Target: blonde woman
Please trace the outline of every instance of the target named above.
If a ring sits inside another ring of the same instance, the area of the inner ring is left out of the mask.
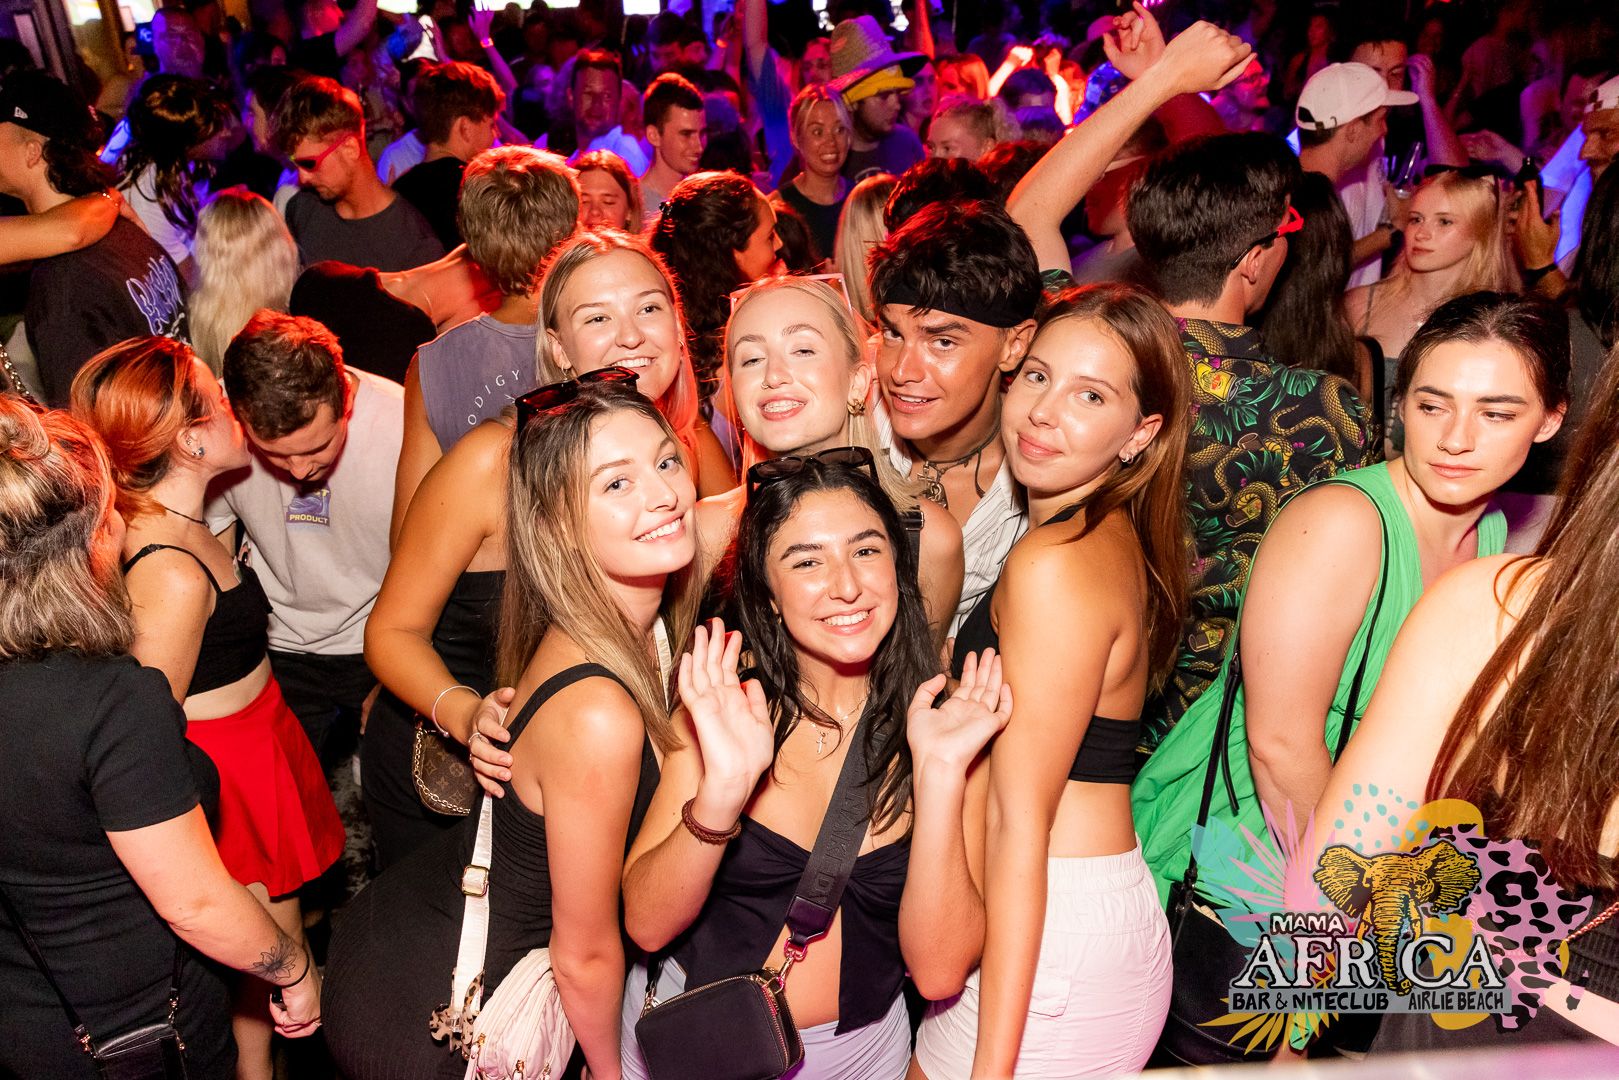
[[[1000,142],[1013,141],[1021,136],[1016,120],[999,98],[983,101],[964,95],[953,95],[942,100],[934,113],[928,129],[927,148],[931,157],[959,157],[975,162]]]
[[[839,272],[843,274],[850,303],[856,314],[868,324],[876,323],[869,285],[869,259],[874,246],[886,238],[887,231],[883,221],[883,210],[897,183],[897,178],[889,174],[879,174],[860,181],[846,199],[839,222],[835,250],[835,258]]]
[[[243,188],[233,188],[218,193],[199,213],[194,255],[198,271],[198,287],[189,300],[190,333],[196,354],[218,376],[225,349],[255,311],[265,308],[287,312],[290,294],[299,272],[298,250],[280,215],[266,199]]]
[[[814,239],[817,262],[834,254],[839,217],[851,185],[841,173],[850,148],[852,123],[841,95],[823,85],[806,87],[793,101],[788,115],[792,142],[803,170],[792,179],[781,184],[776,195],[803,218]]]
[[[570,378],[609,365],[623,366],[637,374],[641,392],[658,406],[685,448],[702,498],[734,488],[738,478],[721,444],[699,413],[697,384],[686,346],[685,321],[673,278],[661,258],[640,238],[612,231],[582,233],[561,244],[547,266],[539,295],[539,325],[536,358],[539,385]]]
[[[961,528],[947,510],[919,496],[919,487],[893,468],[867,406],[875,398],[873,365],[862,356],[863,331],[845,299],[823,281],[797,277],[776,277],[756,283],[738,297],[727,327],[725,343],[726,373],[744,437],[744,466],[777,457],[812,455],[834,447],[858,445],[872,451],[879,483],[894,505],[920,532],[913,537],[918,543],[920,585],[928,619],[939,643],[959,600],[963,570]],[[746,500],[743,487],[703,502],[703,509],[724,510],[713,517],[701,513],[703,547],[714,563],[732,546]]]
[[[1471,176],[1467,171],[1445,170],[1426,180],[1412,196],[1404,226],[1405,248],[1388,278],[1350,290],[1345,298],[1346,315],[1359,336],[1376,339],[1384,358],[1386,387],[1392,388],[1399,358],[1418,328],[1434,310],[1451,299],[1477,291],[1517,292],[1521,284],[1511,260],[1503,225],[1505,206],[1494,176]],[[1391,396],[1384,401],[1384,416],[1394,416]]]

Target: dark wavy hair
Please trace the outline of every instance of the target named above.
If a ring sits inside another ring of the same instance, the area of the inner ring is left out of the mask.
[[[189,236],[195,232],[199,207],[194,185],[199,176],[208,171],[208,166],[193,159],[193,152],[224,129],[229,121],[229,104],[201,81],[175,75],[157,74],[147,79],[129,107],[130,143],[123,157],[121,188],[132,190],[148,169],[152,172],[153,194],[162,207],[166,219]]]
[[[1438,345],[1451,341],[1474,343],[1498,340],[1512,348],[1523,361],[1544,407],[1550,410],[1569,403],[1571,358],[1567,319],[1564,311],[1545,299],[1499,292],[1479,291],[1455,298],[1438,307],[1422,324],[1401,355],[1393,391],[1398,401],[1409,389],[1422,360]]]
[[[1609,168],[1594,186],[1583,217],[1581,237],[1574,272],[1574,296],[1579,312],[1606,348],[1612,348],[1619,339],[1619,169]]]
[[[867,781],[873,827],[880,829],[892,824],[910,807],[912,766],[906,735],[907,709],[917,687],[941,669],[933,647],[919,586],[917,560],[898,512],[874,479],[863,470],[817,463],[796,474],[759,487],[748,498],[736,541],[737,563],[731,609],[753,657],[754,671],[770,703],[777,753],[800,720],[835,729],[836,724],[805,700],[796,645],[774,607],[767,570],[770,545],[802,499],[816,492],[848,491],[878,514],[893,558],[898,586],[898,609],[894,623],[872,657],[869,672],[869,694],[859,722],[869,769]]]
[[[650,241],[677,276],[680,297],[687,321],[689,348],[705,408],[719,384],[719,374],[722,363],[722,333],[728,317],[728,296],[746,282],[734,256],[745,248],[758,223],[758,208],[764,198],[750,180],[738,174],[727,172],[699,172],[681,180],[667,196]]]
[[[996,201],[996,189],[987,176],[976,164],[963,158],[945,158],[929,157],[912,166],[901,175],[884,209],[884,223],[891,233],[927,206],[947,202],[959,203],[971,200]]]

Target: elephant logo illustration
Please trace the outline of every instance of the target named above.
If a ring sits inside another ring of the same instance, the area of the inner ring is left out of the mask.
[[[1441,840],[1416,853],[1393,852],[1367,857],[1344,845],[1333,845],[1323,852],[1313,878],[1331,902],[1345,914],[1361,921],[1361,935],[1371,932],[1384,985],[1401,995],[1409,995],[1413,986],[1398,964],[1399,945],[1408,932],[1413,936],[1421,932],[1421,906],[1436,915],[1456,911],[1478,886],[1482,876],[1475,857],[1458,851],[1449,841]]]

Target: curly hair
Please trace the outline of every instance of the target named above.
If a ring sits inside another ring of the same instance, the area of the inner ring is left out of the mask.
[[[727,172],[699,172],[680,181],[667,197],[652,236],[652,246],[675,272],[688,330],[689,347],[705,406],[719,384],[719,370],[723,361],[721,335],[728,316],[727,297],[746,282],[734,255],[745,248],[758,223],[758,211],[765,198],[747,177]]]

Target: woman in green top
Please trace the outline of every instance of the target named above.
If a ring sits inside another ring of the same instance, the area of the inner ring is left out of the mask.
[[[1565,316],[1539,301],[1497,293],[1474,293],[1448,302],[1431,315],[1402,355],[1395,391],[1407,438],[1406,456],[1313,485],[1279,514],[1258,550],[1240,621],[1242,684],[1236,695],[1231,732],[1211,807],[1209,820],[1265,836],[1264,804],[1277,828],[1304,827],[1326,785],[1357,672],[1364,662],[1352,724],[1364,709],[1401,624],[1427,584],[1455,565],[1503,551],[1507,526],[1501,513],[1488,507],[1494,493],[1520,469],[1532,445],[1552,438],[1561,424],[1568,397],[1569,349]],[[1230,663],[1195,703],[1146,762],[1131,790],[1135,821],[1162,899],[1185,871]]]

